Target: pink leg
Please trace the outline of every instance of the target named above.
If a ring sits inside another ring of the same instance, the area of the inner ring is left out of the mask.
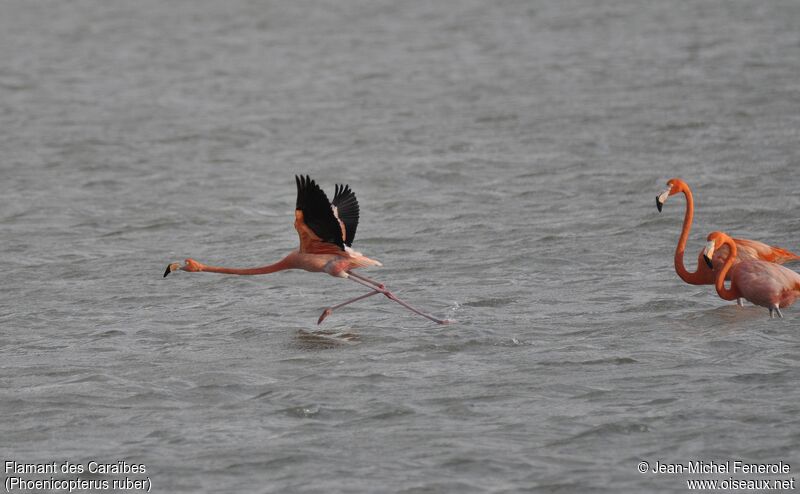
[[[318,320],[318,326],[326,318],[335,310],[342,307],[377,294],[383,293],[379,291],[373,291],[355,298],[344,302],[337,305],[326,308],[321,315]]]
[[[384,294],[389,299],[394,301],[408,309],[438,324],[448,324],[453,321],[438,319],[415,308],[398,298],[391,292],[385,289],[382,284],[378,284],[372,280],[368,281],[362,281],[363,277],[359,275],[353,275],[352,273],[348,273],[351,280],[368,287],[376,291]]]
[[[375,286],[380,289],[385,289],[385,285],[362,275],[351,272],[347,273],[351,276],[367,282]]]

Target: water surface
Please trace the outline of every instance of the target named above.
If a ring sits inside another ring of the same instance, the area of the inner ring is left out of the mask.
[[[691,265],[708,232],[716,229],[800,251],[797,179],[800,117],[800,5],[795,2],[457,2],[130,2],[14,0],[0,5],[0,241],[4,275],[0,293],[0,454],[16,461],[128,462],[146,464],[155,492],[686,492],[685,476],[637,473],[638,461],[734,460],[797,463],[800,339],[796,306],[771,322],[765,309],[721,302],[710,287],[684,285],[671,263],[684,208],[674,197],[659,215],[652,200],[671,176],[681,176],[694,187],[698,209],[687,261]],[[165,264],[191,256],[209,263],[243,267],[272,263],[297,245],[293,221],[296,173],[308,173],[332,193],[334,183],[350,183],[362,210],[355,247],[386,265],[368,272],[408,300],[459,324],[440,328],[377,296],[337,312],[323,324],[332,335],[311,335],[322,308],[363,292],[357,284],[301,271],[252,278],[185,274],[162,279]]]

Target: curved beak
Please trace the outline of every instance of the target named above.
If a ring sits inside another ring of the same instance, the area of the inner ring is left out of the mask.
[[[167,266],[167,267],[164,273],[163,277],[167,277],[170,273],[180,268],[180,263],[172,263]]]
[[[713,269],[713,265],[712,260],[715,249],[715,245],[713,240],[708,242],[703,252],[703,257],[705,261],[709,268]]]
[[[671,188],[668,188],[656,197],[656,205],[659,212],[661,212],[664,204],[669,196],[669,195]]]

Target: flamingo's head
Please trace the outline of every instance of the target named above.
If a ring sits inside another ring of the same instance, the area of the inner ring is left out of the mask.
[[[168,265],[164,273],[164,277],[166,277],[171,273],[176,270],[180,269],[180,263],[175,262],[177,263],[172,263]]]
[[[666,189],[656,197],[656,204],[659,212],[661,212],[664,204],[669,196],[676,194],[683,191],[685,184],[685,182],[679,178],[673,178],[668,180]]]
[[[712,259],[715,251],[721,247],[725,243],[732,242],[732,239],[724,233],[716,231],[709,234],[707,238],[707,243],[703,251],[703,257],[709,268],[713,269]]]
[[[178,270],[181,270],[189,272],[197,272],[202,271],[202,264],[192,259],[186,259],[183,266],[178,262],[172,263],[168,265],[163,276],[166,277],[171,273]]]

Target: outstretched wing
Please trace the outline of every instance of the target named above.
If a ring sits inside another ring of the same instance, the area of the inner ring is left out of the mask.
[[[296,176],[298,194],[297,194],[295,227],[300,237],[300,252],[319,253],[334,253],[344,250],[342,230],[339,222],[335,216],[331,205],[326,195],[316,183],[308,175],[304,176]]]
[[[342,185],[336,184],[335,193],[332,203],[334,215],[339,219],[344,226],[344,244],[351,246],[354,239],[359,219],[359,205],[355,195],[349,187],[349,185]]]

